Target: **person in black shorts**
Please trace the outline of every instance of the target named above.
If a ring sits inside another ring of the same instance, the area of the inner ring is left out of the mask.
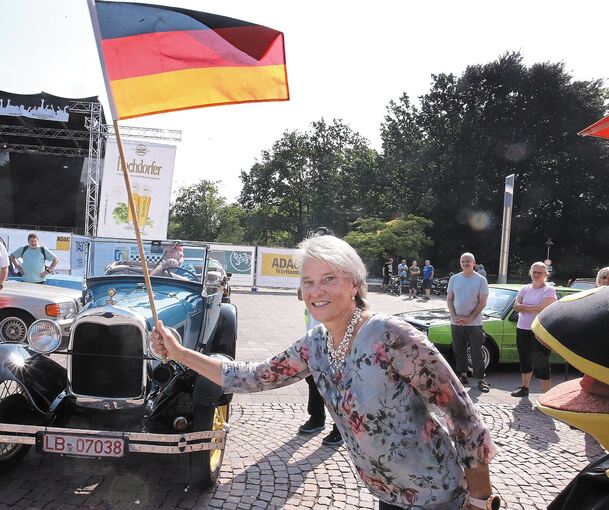
[[[391,277],[393,276],[393,257],[388,257],[382,268],[382,290],[386,292]]]

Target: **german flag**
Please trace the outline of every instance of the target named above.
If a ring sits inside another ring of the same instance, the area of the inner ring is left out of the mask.
[[[92,15],[97,17],[98,26],[94,25],[106,80],[112,94],[115,120],[192,108],[238,103],[289,100],[283,33],[270,28],[227,17],[172,7],[136,3],[97,1]]]

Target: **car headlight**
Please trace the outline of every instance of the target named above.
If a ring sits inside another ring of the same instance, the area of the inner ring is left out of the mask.
[[[154,350],[150,334],[148,334],[148,354],[157,360],[162,361],[163,359],[162,355]],[[182,344],[182,340],[181,336],[176,329],[166,326],[167,329],[171,331],[171,332],[180,344]]]
[[[75,303],[71,301],[72,302],[56,303],[49,304],[45,306],[45,311],[46,315],[53,317],[60,318],[70,318],[75,316],[77,312],[77,308]]]
[[[36,351],[43,354],[48,354],[54,351],[60,346],[62,338],[61,330],[58,324],[53,321],[45,319],[41,319],[32,323],[27,334],[28,344]]]

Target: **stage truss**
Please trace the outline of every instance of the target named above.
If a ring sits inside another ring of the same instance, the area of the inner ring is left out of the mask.
[[[87,179],[85,213],[85,235],[96,236],[99,204],[99,195],[101,168],[101,161],[105,147],[103,141],[109,137],[115,136],[114,126],[102,123],[102,107],[100,102],[80,102],[72,101],[70,111],[86,114],[84,130],[77,130],[54,128],[29,127],[8,125],[0,125],[0,137],[5,139],[0,145],[0,149],[8,152],[32,154],[42,154],[50,156],[77,157],[87,157]],[[120,126],[121,138],[132,139],[149,139],[161,141],[181,141],[181,131],[140,127]],[[60,140],[68,140],[82,143],[69,147],[42,145],[41,137]],[[31,138],[38,141],[38,144],[13,143],[2,135]],[[86,146],[80,146],[87,141]]]

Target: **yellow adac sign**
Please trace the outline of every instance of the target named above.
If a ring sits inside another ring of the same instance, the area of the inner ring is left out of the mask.
[[[55,250],[68,251],[70,251],[70,237],[68,236],[57,236]]]
[[[262,256],[262,275],[266,276],[281,277],[290,277],[299,278],[300,276],[299,270],[294,263],[293,258],[291,254],[263,253]]]

